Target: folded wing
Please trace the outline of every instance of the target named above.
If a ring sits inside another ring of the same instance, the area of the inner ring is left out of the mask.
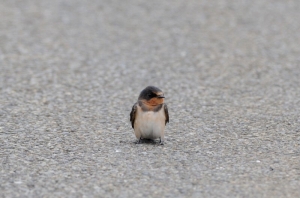
[[[165,123],[166,125],[169,121],[169,118],[168,109],[166,104],[164,104],[164,109],[166,120],[165,118]]]
[[[134,123],[136,115],[137,109],[137,103],[135,103],[132,108],[132,110],[130,114],[130,120],[132,127],[133,129],[134,127]]]

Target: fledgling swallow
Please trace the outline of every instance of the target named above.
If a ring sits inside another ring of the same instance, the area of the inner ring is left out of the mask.
[[[164,102],[164,93],[158,88],[153,86],[149,86],[142,90],[138,98],[138,101],[133,105],[132,110],[130,114],[130,119],[132,127],[134,130],[135,135],[137,139],[137,143],[140,143],[142,139],[150,139],[154,140],[155,139],[160,138],[160,144],[164,145],[164,132],[165,126],[169,121],[169,117],[167,105]]]

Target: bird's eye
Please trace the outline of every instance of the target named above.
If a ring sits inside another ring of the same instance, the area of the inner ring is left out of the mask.
[[[148,97],[151,98],[155,97],[155,94],[151,93],[152,94],[148,94]]]

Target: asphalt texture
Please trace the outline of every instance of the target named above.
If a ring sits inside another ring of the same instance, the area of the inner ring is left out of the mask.
[[[219,0],[133,1],[63,0],[0,0],[0,197],[226,197],[300,197],[300,33],[300,1],[296,0]],[[164,90],[171,120],[166,129],[165,146],[160,146],[157,141],[135,145],[135,137],[129,121],[129,114],[141,90],[150,84]]]

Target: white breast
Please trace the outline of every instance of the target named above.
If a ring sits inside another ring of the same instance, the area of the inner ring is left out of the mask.
[[[158,111],[157,112],[149,111],[142,111],[141,107],[138,106],[137,113],[134,126],[134,131],[137,138],[142,137],[140,138],[150,139],[154,139],[162,137],[164,135],[165,121],[165,117],[164,108],[162,108]]]

